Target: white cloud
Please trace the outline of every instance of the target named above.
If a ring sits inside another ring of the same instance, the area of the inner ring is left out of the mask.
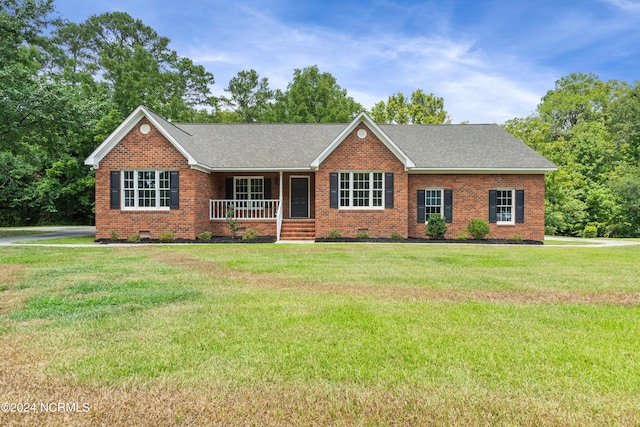
[[[491,57],[476,46],[474,41],[462,37],[458,40],[439,36],[428,37],[397,34],[357,36],[318,26],[291,26],[254,10],[244,10],[242,21],[247,23],[240,32],[227,27],[214,29],[218,34],[221,30],[226,36],[224,42],[214,44],[203,40],[184,53],[198,63],[203,63],[214,72],[217,82],[214,92],[221,95],[228,81],[240,70],[254,68],[264,77],[268,77],[272,88],[285,89],[292,76],[293,69],[317,64],[322,71],[330,72],[350,95],[367,108],[395,93],[402,92],[406,95],[419,88],[444,98],[446,107],[455,123],[466,119],[472,122],[501,122],[517,116],[526,116],[534,110],[542,94],[536,91],[549,88],[554,79],[546,75],[533,82],[519,70],[513,72],[512,58]],[[217,39],[213,33],[208,39]]]
[[[634,0],[601,0],[608,4],[612,5],[625,11],[640,12],[640,1]]]

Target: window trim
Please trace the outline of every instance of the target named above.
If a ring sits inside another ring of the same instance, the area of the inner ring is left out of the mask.
[[[235,205],[236,203],[235,209],[246,210],[260,210],[264,209],[265,191],[265,176],[250,175],[248,176],[233,176],[233,198]],[[242,179],[247,179],[247,199],[239,199],[237,191],[237,182]],[[262,181],[261,185],[262,189],[261,193],[251,191],[251,179],[258,179]],[[251,198],[251,196],[256,194],[261,194],[262,198]],[[246,206],[238,206],[242,203],[246,203]]]
[[[385,210],[386,190],[385,183],[386,181],[385,172],[376,170],[354,170],[344,171],[345,170],[337,172],[338,208],[340,210]],[[354,174],[369,174],[369,188],[365,190],[357,189],[353,189],[354,178]],[[354,191],[367,191],[368,193],[369,206],[354,206]],[[349,187],[343,190],[342,186],[343,181],[342,177],[343,174],[349,174]],[[380,187],[375,189],[374,185],[374,174],[380,174]],[[342,204],[345,199],[342,195],[342,191],[348,191],[348,198],[349,206],[343,206]],[[380,199],[380,203],[378,206],[374,206],[374,200]],[[377,191],[380,193],[380,197],[374,197],[374,192]]]
[[[440,205],[438,206],[440,210],[439,214],[444,218],[444,204],[445,206],[444,199],[444,194],[445,190],[442,188],[425,188],[425,202],[424,200],[425,206],[425,223],[428,223],[428,219],[430,215],[433,215],[433,213],[428,213],[428,209],[431,207],[436,207],[436,205],[431,205],[427,204],[427,192],[432,191],[440,191]]]
[[[496,225],[515,225],[516,221],[516,192],[514,188],[496,188]],[[502,205],[498,203],[500,196],[501,191],[510,191],[511,205]],[[510,216],[511,219],[508,221],[501,221],[499,211],[500,207],[509,207],[511,215]]]
[[[171,209],[171,171],[163,169],[122,169],[120,175],[120,186],[121,192],[120,196],[121,210],[136,211],[167,211]],[[154,186],[151,190],[156,192],[154,198],[155,202],[155,206],[140,206],[140,196],[139,191],[144,189],[138,188],[139,176],[139,172],[154,172]],[[131,188],[125,188],[125,181],[129,181],[126,177],[128,172],[133,173],[133,183]],[[166,173],[167,188],[160,188],[160,174]],[[127,206],[126,202],[128,198],[127,191],[133,191],[133,200],[134,206]],[[165,206],[161,206],[162,199],[160,195],[164,190],[166,194],[165,198]]]

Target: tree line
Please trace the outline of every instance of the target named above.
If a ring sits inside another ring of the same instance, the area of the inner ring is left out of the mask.
[[[253,70],[242,70],[227,83],[223,96],[213,96],[214,74],[168,47],[171,40],[124,12],[97,14],[78,24],[56,16],[54,0],[0,0],[0,219],[0,226],[53,223],[90,223],[93,218],[94,173],[82,161],[140,104],[175,122],[222,123],[347,123],[366,108],[354,100],[330,73],[322,71],[315,65],[295,70],[286,90],[271,90],[268,80]],[[601,82],[596,76],[579,74],[562,78],[544,98],[533,116],[509,120],[504,127],[560,166],[547,177],[547,230],[562,234],[578,234],[588,225],[597,225],[600,235],[640,235],[639,122],[638,88],[622,82]],[[450,123],[443,99],[417,88],[409,97],[399,92],[374,105],[368,112],[377,123],[422,124]]]
[[[587,227],[596,229],[599,236],[640,237],[640,81],[633,85],[620,81],[603,81],[593,74],[573,73],[556,81],[554,89],[549,90],[543,97],[535,112],[528,117],[511,119],[504,124],[504,128],[524,141],[557,165],[559,170],[547,174],[546,179],[545,221],[548,234],[582,235]]]

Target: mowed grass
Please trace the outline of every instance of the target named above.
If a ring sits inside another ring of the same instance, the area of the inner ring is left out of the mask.
[[[72,415],[78,423],[130,425],[152,422],[158,425],[583,425],[638,425],[640,419],[640,247],[595,248],[410,245],[210,245],[76,248],[0,247],[0,337],[5,345],[0,351],[0,402],[22,399],[84,401],[91,405],[91,412]],[[0,414],[12,422],[64,425],[69,420],[54,414]]]
[[[95,243],[95,236],[83,236],[81,237],[56,238],[50,239],[32,240],[17,242],[13,244],[78,244],[89,245]]]

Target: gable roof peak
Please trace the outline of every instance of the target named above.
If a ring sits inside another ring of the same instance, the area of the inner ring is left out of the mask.
[[[198,163],[188,151],[184,147],[184,143],[188,141],[191,137],[189,133],[168,121],[146,106],[140,105],[97,147],[89,156],[84,163],[97,169],[101,160],[137,125],[142,118],[146,118],[188,161],[189,165],[197,165]]]
[[[360,112],[352,122],[347,125],[344,129],[312,162],[310,166],[315,169],[341,144],[343,140],[361,124],[367,126],[386,147],[402,162],[406,169],[416,166],[414,163],[406,154],[373,120],[366,112]]]

